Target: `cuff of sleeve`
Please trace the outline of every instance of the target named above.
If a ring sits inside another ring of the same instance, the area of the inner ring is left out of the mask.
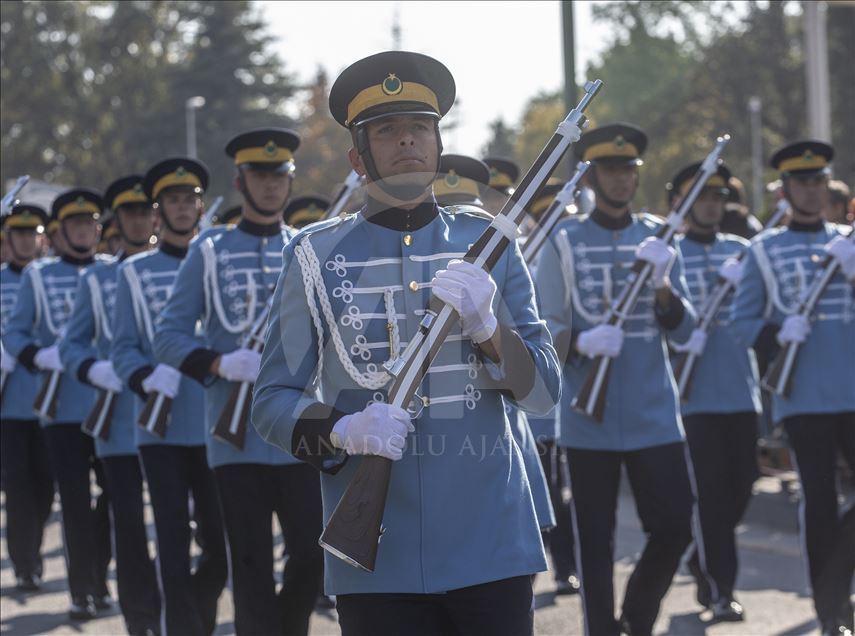
[[[662,310],[659,305],[655,305],[655,313],[657,320],[662,328],[669,331],[676,329],[681,323],[685,314],[685,308],[681,299],[677,294],[672,291],[669,300],[668,308]]]
[[[199,348],[192,351],[182,362],[179,369],[182,373],[190,377],[206,387],[213,383],[216,378],[210,375],[209,370],[212,363],[221,354],[211,349]]]
[[[137,370],[133,372],[128,381],[128,387],[136,393],[141,399],[146,400],[148,396],[142,386],[143,380],[151,374],[153,370],[153,366],[147,365],[137,369]]]
[[[479,351],[479,356],[491,378],[495,381],[498,389],[508,392],[513,399],[520,400],[530,393],[534,385],[536,371],[533,358],[526,344],[518,333],[505,325],[499,324],[498,329],[501,341],[500,364],[495,363]]]
[[[293,429],[291,440],[291,452],[296,458],[313,466],[322,472],[333,474],[337,473],[343,466],[347,460],[347,454],[343,451],[335,448],[330,438],[330,434],[338,421],[346,414],[330,406],[316,402],[307,407],[300,416]]]
[[[29,344],[21,351],[17,357],[18,362],[31,372],[39,371],[34,362],[34,358],[39,349],[39,347],[34,344]]]
[[[88,372],[97,360],[94,358],[90,358],[83,361],[79,366],[77,372],[77,380],[89,386],[93,386],[88,377]]]

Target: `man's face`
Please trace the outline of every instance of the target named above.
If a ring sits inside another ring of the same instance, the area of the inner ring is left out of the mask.
[[[84,251],[90,250],[96,246],[98,241],[100,232],[98,224],[93,215],[87,214],[75,214],[63,220],[62,223],[66,237],[70,244]]]
[[[32,229],[9,229],[6,233],[5,242],[9,242],[9,257],[19,259],[23,261],[29,261],[35,258],[38,249],[37,238],[37,232]]]
[[[426,115],[411,115],[404,114],[388,116],[365,124],[370,151],[378,174],[393,185],[430,185],[434,179],[439,157],[439,150],[434,118]],[[351,151],[351,164],[361,174],[365,174],[365,168],[355,150]]]
[[[291,177],[287,172],[277,172],[247,168],[242,171],[245,184],[253,201],[264,210],[283,210],[286,204],[290,193]]]
[[[818,215],[826,204],[828,195],[827,182],[827,175],[815,175],[804,177],[791,176],[786,178],[785,184],[791,204],[800,212],[814,215]]]
[[[692,208],[692,216],[696,223],[704,227],[711,227],[719,225],[724,215],[724,208],[726,200],[726,195],[715,189],[709,188],[703,188]]]
[[[595,168],[597,181],[601,190],[610,200],[624,204],[629,204],[635,194],[639,182],[638,167],[633,164],[606,162],[597,162]]]
[[[123,233],[127,240],[132,244],[138,244],[149,240],[154,230],[154,222],[155,218],[153,209],[151,205],[143,203],[133,203],[119,206],[116,212]]]
[[[170,224],[176,231],[185,232],[191,231],[198,221],[202,208],[202,200],[193,188],[172,188],[160,194],[158,198],[159,202],[160,213],[166,216]]]

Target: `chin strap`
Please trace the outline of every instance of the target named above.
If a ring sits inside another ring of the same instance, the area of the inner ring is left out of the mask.
[[[66,227],[64,223],[60,223],[60,231],[61,231],[66,244],[69,250],[78,254],[85,254],[91,251],[93,249],[90,247],[84,247],[74,244],[70,239],[67,233]]]
[[[166,214],[162,204],[158,200],[158,214],[160,219],[169,230],[173,233],[180,236],[186,236],[192,233],[196,228],[201,218],[201,210],[197,210],[197,217],[196,221],[191,228],[185,231],[179,230],[174,227],[169,220],[167,214]]]
[[[141,247],[149,243],[149,239],[138,241],[132,241],[126,234],[122,225],[119,211],[115,211],[115,220],[118,231],[121,238],[124,243],[133,247]]]
[[[783,185],[783,191],[786,199],[793,211],[798,212],[804,216],[813,217],[819,217],[821,213],[821,209],[815,212],[808,211],[801,208],[797,206],[793,201],[790,191],[789,186],[786,180]]]
[[[619,201],[612,198],[605,194],[598,181],[596,168],[596,164],[593,164],[589,172],[591,185],[597,197],[601,199],[611,207],[618,209],[626,207],[630,204],[631,198],[626,201]]]
[[[245,176],[241,166],[238,170],[238,176],[239,190],[249,205],[257,212],[266,217],[270,217],[282,214],[287,203],[288,196],[277,209],[266,209],[259,206],[251,195],[245,181]],[[293,173],[289,173],[289,178],[293,180]],[[289,189],[289,197],[290,195],[290,187]]]

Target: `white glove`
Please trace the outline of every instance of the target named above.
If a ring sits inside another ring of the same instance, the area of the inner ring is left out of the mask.
[[[112,363],[108,360],[100,360],[91,365],[87,373],[87,377],[90,383],[97,387],[110,392],[117,393],[121,392],[123,385],[121,380],[115,372]]]
[[[10,373],[14,370],[16,365],[16,358],[6,351],[5,348],[0,348],[0,369],[6,373]]]
[[[60,359],[59,349],[57,345],[50,345],[52,346],[42,348],[38,350],[34,357],[34,365],[43,371],[63,371],[64,367]]]
[[[570,143],[575,143],[581,138],[581,129],[578,125],[568,122],[562,122],[559,126],[560,131],[566,139],[568,139]]]
[[[408,413],[399,407],[383,403],[372,403],[362,411],[342,417],[333,427],[330,438],[334,446],[345,450],[350,455],[379,455],[395,461],[402,459],[407,434],[415,430]]]
[[[737,286],[743,272],[744,264],[738,259],[732,257],[725,260],[725,261],[719,269],[718,275],[733,286]]]
[[[237,382],[254,382],[258,375],[260,368],[261,354],[246,348],[240,348],[228,353],[222,355],[220,359],[218,374],[228,381]]]
[[[785,319],[780,329],[776,335],[776,339],[782,347],[794,342],[799,344],[804,343],[811,329],[808,319],[799,314],[789,316]]]
[[[707,340],[707,335],[703,330],[696,328],[692,332],[688,340],[680,349],[681,350],[696,356],[701,356],[705,348]]]
[[[651,264],[653,269],[651,276],[654,289],[659,289],[665,286],[665,280],[676,257],[676,250],[663,240],[656,237],[648,237],[642,241],[636,251],[635,258],[646,261]]]
[[[162,394],[168,398],[173,399],[177,396],[179,390],[181,378],[181,373],[173,367],[163,364],[158,364],[152,372],[142,381],[141,385],[144,392],[149,393],[158,393]]]
[[[845,277],[850,281],[855,279],[855,242],[842,236],[836,236],[824,246],[824,250],[834,258]]]
[[[465,261],[450,260],[447,269],[437,271],[432,283],[433,294],[439,299],[453,307],[460,316],[462,334],[477,344],[488,340],[497,329],[497,321],[492,308],[492,303],[497,287],[490,275],[480,267]]]
[[[616,358],[620,353],[622,347],[624,336],[623,330],[616,326],[603,324],[582,332],[578,336],[576,344],[577,350],[584,355],[593,358],[602,355],[612,358]]]

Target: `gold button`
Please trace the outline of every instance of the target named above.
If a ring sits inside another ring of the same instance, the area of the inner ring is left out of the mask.
[[[819,262],[821,260],[821,256],[817,254],[813,254],[812,256],[811,254],[811,261],[815,262]]]
[[[403,237],[403,241],[406,246],[410,246],[412,243],[412,236],[409,234],[407,234]]]
[[[418,290],[419,286],[417,282],[412,280],[409,284],[409,289],[414,292]]]

